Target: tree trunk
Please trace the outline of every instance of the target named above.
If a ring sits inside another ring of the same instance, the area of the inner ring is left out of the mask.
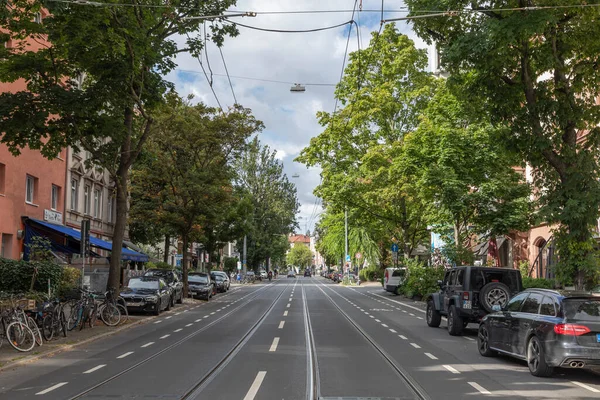
[[[183,273],[183,293],[185,298],[189,297],[188,296],[188,239],[188,234],[182,235],[183,247],[182,267]]]
[[[109,274],[107,288],[111,288],[118,291],[121,283],[121,267],[122,263],[121,258],[123,241],[125,233],[128,211],[127,184],[129,172],[128,167],[124,167],[122,161],[118,171],[116,198],[116,218],[113,232],[112,245]]]
[[[164,249],[163,262],[168,263],[168,259],[170,247],[170,235],[165,235],[164,245]]]

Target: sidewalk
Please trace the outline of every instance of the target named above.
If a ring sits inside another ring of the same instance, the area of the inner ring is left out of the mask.
[[[148,314],[137,313],[135,314],[130,314],[127,322],[121,323],[116,327],[112,327],[106,326],[99,318],[96,322],[96,325],[91,329],[88,325],[80,331],[78,328],[68,332],[66,338],[62,336],[53,338],[50,342],[44,341],[41,347],[36,345],[30,352],[20,352],[14,349],[8,342],[4,341],[0,349],[0,371],[10,368],[29,363],[45,357],[49,357],[64,351],[107,337],[111,336],[135,326],[147,323],[159,317]],[[161,313],[161,316],[180,311],[202,302],[198,300],[188,299],[184,299],[184,305],[178,305],[171,311]]]

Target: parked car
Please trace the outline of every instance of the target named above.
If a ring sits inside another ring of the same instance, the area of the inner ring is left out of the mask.
[[[460,335],[469,322],[479,322],[484,316],[493,311],[494,305],[503,308],[512,297],[523,290],[520,271],[515,269],[467,266],[462,266],[449,269],[446,273],[443,281],[439,281],[440,291],[426,296],[427,307],[426,320],[429,327],[439,327],[442,315],[447,316],[447,328],[450,335]]]
[[[171,305],[175,305],[175,302],[181,304],[183,301],[183,284],[176,273],[172,270],[160,269],[148,269],[144,274],[144,276],[154,276],[163,278],[166,283],[172,290]]]
[[[527,289],[511,299],[502,310],[485,316],[480,324],[478,336],[478,347],[480,354],[487,357],[502,353],[521,359],[526,360],[531,374],[535,376],[548,376],[552,374],[554,367],[579,368],[600,366],[600,298],[589,294],[571,294],[545,289]]]
[[[295,271],[293,270],[289,270],[287,274],[287,277],[290,278],[295,278],[296,276]]]
[[[407,269],[403,267],[399,268],[386,268],[384,275],[384,289],[389,292],[399,295],[399,291],[403,284],[406,278]]]
[[[214,282],[215,287],[217,293],[226,292],[226,287],[225,280],[223,276],[214,272],[210,273],[211,278]]]
[[[247,271],[246,274],[246,279],[249,281],[254,282],[255,278],[256,280],[256,276],[254,272],[255,271]]]
[[[261,279],[268,279],[268,273],[266,271],[262,270],[261,272],[260,270],[260,275]]]
[[[191,273],[188,277],[188,287],[190,296],[194,298],[198,298],[203,299],[207,301],[212,297],[215,291],[215,287],[214,282],[209,274],[205,273]]]
[[[225,272],[221,271],[212,271],[216,274],[220,275],[224,278],[225,284],[225,289],[227,292],[230,288],[230,279],[229,275]]]
[[[311,271],[308,269],[306,269],[304,273],[304,277],[311,277]]]
[[[143,276],[130,279],[127,286],[121,291],[120,295],[125,300],[128,310],[137,311],[149,311],[158,316],[162,310],[169,310],[171,306],[171,289],[162,278],[154,276]]]

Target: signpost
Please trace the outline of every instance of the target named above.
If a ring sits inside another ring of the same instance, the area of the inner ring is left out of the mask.
[[[399,247],[397,243],[393,243],[391,247],[392,254],[393,256],[394,266],[397,267],[398,261],[398,255]]]
[[[80,248],[82,260],[82,283],[81,281],[82,289],[84,286],[86,257],[88,256],[90,248],[90,219],[85,219],[81,221],[80,242]]]

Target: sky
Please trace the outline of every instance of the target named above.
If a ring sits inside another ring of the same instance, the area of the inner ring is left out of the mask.
[[[322,210],[320,201],[312,194],[320,179],[320,168],[307,168],[294,160],[308,143],[323,130],[315,118],[318,111],[333,112],[335,102],[333,86],[310,86],[309,84],[337,84],[340,78],[348,34],[348,25],[334,29],[311,33],[278,33],[264,32],[239,27],[240,35],[234,38],[226,38],[222,51],[238,103],[252,110],[254,116],[265,123],[265,129],[258,135],[261,142],[277,152],[277,158],[281,160],[288,178],[296,185],[300,207],[297,220],[300,227],[297,232],[312,231]],[[257,17],[231,18],[231,21],[262,28],[285,30],[305,30],[335,25],[351,20],[354,0],[240,0],[231,10],[256,11]],[[168,75],[167,79],[174,83],[180,95],[194,94],[194,99],[216,107],[217,102],[197,60],[187,53],[177,58],[178,68]],[[208,62],[213,72],[213,87],[222,108],[234,105],[232,90],[227,79],[225,68],[217,47],[210,42],[207,47],[208,61],[203,54],[203,63],[208,72]],[[363,48],[367,47],[371,34],[379,29],[380,13],[366,10],[381,10],[381,0],[362,0],[363,11],[356,14],[354,18],[359,25]],[[343,13],[291,14],[260,14],[266,12],[300,10],[349,10]],[[426,48],[425,44],[418,39],[407,22],[397,22],[398,29],[413,39],[418,47]],[[405,10],[404,2],[387,0],[385,10]],[[358,47],[356,29],[352,28],[348,51],[355,51]],[[306,85],[306,91],[302,93],[289,92],[293,82]],[[406,13],[385,11],[384,18],[403,17]],[[236,78],[236,76],[290,82],[276,83]]]

